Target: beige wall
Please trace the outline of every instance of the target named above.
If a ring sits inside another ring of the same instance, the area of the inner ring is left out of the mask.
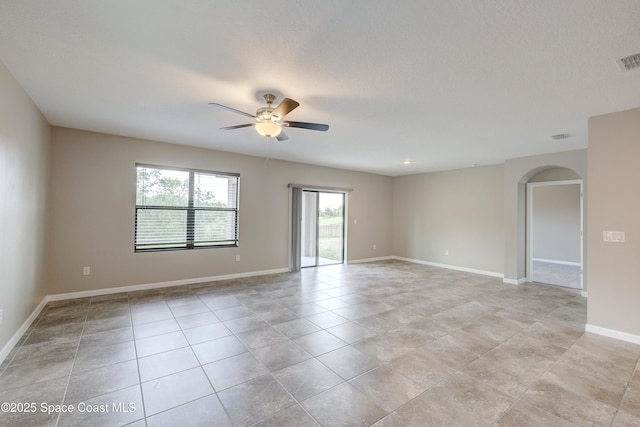
[[[532,188],[533,199],[532,204],[531,234],[532,238],[532,254],[533,258],[564,262],[581,263],[581,234],[581,191],[580,184],[564,184],[562,185],[548,185],[536,186]]]
[[[640,258],[640,162],[640,108],[627,111],[589,118],[589,203],[588,236],[589,252],[588,256],[589,278],[588,324],[640,336],[640,282],[637,265]],[[604,243],[602,235],[605,230],[626,232],[626,243]]]
[[[28,96],[2,63],[0,63],[0,244],[2,253],[0,257],[0,307],[3,311],[3,321],[0,327],[0,362],[2,349],[8,344],[12,337],[46,295],[43,278],[46,263],[45,242],[48,160],[50,137],[50,127]]]
[[[587,163],[587,149],[512,159],[500,165],[394,177],[393,254],[400,257],[474,270],[503,274],[507,282],[524,282],[526,258],[526,183],[530,180],[541,181],[582,178],[586,189]],[[582,249],[586,257],[586,242]],[[586,278],[583,284],[586,290]]]
[[[289,268],[289,183],[349,188],[355,189],[348,195],[348,261],[391,255],[391,214],[392,178],[378,175],[308,165],[117,136],[54,127],[52,151],[52,200],[51,211],[52,239],[49,275],[49,294],[55,294],[270,270]],[[144,253],[133,253],[134,232],[136,163],[141,163],[241,173],[239,235],[239,247]],[[91,276],[82,276],[82,266],[91,266]],[[262,140],[251,140],[248,144],[264,144]],[[241,256],[241,262],[235,262],[236,254]]]
[[[393,251],[394,255],[406,258],[501,274],[503,270],[504,255],[503,250],[504,241],[503,228],[503,165],[490,166],[404,176],[394,178]]]

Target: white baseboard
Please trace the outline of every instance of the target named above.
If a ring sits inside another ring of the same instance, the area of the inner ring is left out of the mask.
[[[395,258],[391,256],[385,256],[383,257],[369,258],[363,259],[349,260],[344,263],[349,264],[365,263],[370,262],[383,261],[393,259]]]
[[[5,345],[0,352],[0,364],[4,361],[11,351],[44,308],[47,302],[47,297],[45,297],[24,322]]]
[[[436,267],[465,272],[477,274],[494,277],[503,278],[503,274],[501,273],[475,269],[457,266],[426,261],[395,256],[390,257],[393,259],[415,263],[425,265]]]
[[[127,286],[86,291],[47,295],[43,299],[3,348],[0,352],[0,363],[2,363],[46,305],[49,301],[57,301],[80,298],[120,293],[169,287],[224,280],[289,272],[290,270],[286,268],[223,275],[179,280]]]
[[[556,264],[574,266],[580,266],[582,265],[578,262],[574,262],[555,260],[548,259],[532,258],[532,261],[536,261],[541,262]]]
[[[636,344],[640,344],[640,336],[628,333],[610,329],[589,324],[585,325],[585,331],[601,335]]]
[[[526,283],[526,278],[514,279],[503,278],[503,283],[507,284],[516,285],[521,285],[525,283]]]
[[[172,281],[151,283],[147,284],[135,285],[111,288],[106,288],[95,290],[74,292],[50,295],[46,297],[47,301],[55,301],[80,298],[104,295],[126,292],[154,289],[177,286],[216,281],[265,275],[289,272],[290,270],[285,267],[280,269],[276,269],[233,274],[205,277],[186,279]]]

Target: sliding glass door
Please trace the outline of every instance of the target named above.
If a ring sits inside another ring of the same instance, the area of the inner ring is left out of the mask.
[[[318,266],[318,192],[302,190],[302,217],[301,240],[301,267]]]
[[[344,205],[345,197],[344,193],[302,190],[301,261],[301,267],[312,267],[322,265],[344,263]]]

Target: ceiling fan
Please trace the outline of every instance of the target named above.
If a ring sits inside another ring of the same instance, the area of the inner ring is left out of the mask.
[[[298,102],[287,97],[274,108],[272,104],[275,100],[276,96],[270,93],[263,95],[268,107],[258,108],[255,115],[251,114],[217,103],[209,103],[209,105],[220,108],[255,119],[255,123],[250,123],[220,128],[223,130],[232,130],[251,126],[255,126],[258,133],[267,137],[274,137],[279,141],[283,141],[289,139],[283,131],[282,127],[300,128],[321,131],[328,131],[329,125],[325,124],[291,121],[287,121],[283,120],[285,116],[299,106]]]

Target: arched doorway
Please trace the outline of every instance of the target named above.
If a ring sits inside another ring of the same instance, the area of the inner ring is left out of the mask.
[[[574,171],[564,167],[547,166],[534,169],[522,179],[526,185],[526,233],[525,264],[526,282],[541,283],[578,289],[583,289],[583,216],[584,206],[583,199],[582,178]]]
[[[527,191],[526,200],[527,209],[526,218],[526,281],[560,286],[577,289],[583,289],[583,188],[583,182],[579,175],[570,169],[557,167],[544,169],[530,178],[526,184]]]

